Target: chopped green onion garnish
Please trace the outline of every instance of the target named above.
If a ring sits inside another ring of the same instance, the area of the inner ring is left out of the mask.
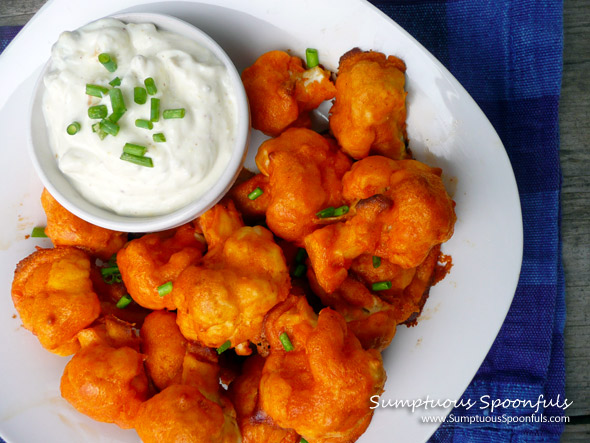
[[[117,64],[115,60],[107,53],[100,53],[98,57],[99,62],[110,72],[115,72],[117,68]]]
[[[308,441],[304,438],[302,436],[299,442],[300,443],[308,443]]]
[[[311,48],[307,48],[306,51],[306,58],[307,68],[310,69],[315,67],[319,65],[319,58],[317,49]]]
[[[102,141],[107,135],[101,128],[100,123],[101,122],[99,122],[92,124],[92,131],[96,133]]]
[[[134,90],[134,99],[135,103],[140,104],[145,104],[147,100],[147,93],[145,88],[141,87],[135,87]]]
[[[279,339],[281,342],[285,351],[289,352],[294,350],[293,344],[291,342],[287,333],[285,332],[284,332],[280,334]]]
[[[164,134],[162,133],[157,133],[153,134],[153,141],[156,142],[166,142],[166,139]]]
[[[117,265],[116,264],[111,266],[100,269],[101,275],[104,282],[108,284],[119,283],[122,281],[121,274]]]
[[[299,248],[295,257],[295,262],[300,263],[306,258],[307,254],[305,249],[303,248]]]
[[[146,167],[153,167],[153,163],[152,158],[130,154],[123,152],[120,158],[120,159],[126,161],[137,164],[138,165]]]
[[[171,281],[169,281],[165,283],[157,288],[158,293],[160,297],[163,297],[167,295],[172,291],[173,287],[173,285]]]
[[[176,109],[167,109],[163,111],[163,118],[166,119],[184,118],[185,114],[185,108],[180,108]]]
[[[103,268],[100,269],[101,274],[104,278],[104,276],[109,276],[115,274],[120,273],[118,266],[116,264],[114,265]]]
[[[123,152],[129,154],[137,156],[144,156],[147,150],[147,147],[140,145],[128,143],[126,143],[123,148]]]
[[[31,237],[38,238],[47,238],[47,236],[45,232],[45,227],[34,227],[31,234]]]
[[[124,114],[125,112],[125,110],[122,111],[114,112],[106,118],[113,123],[117,123]]]
[[[102,119],[106,117],[108,113],[108,110],[106,105],[95,105],[97,106],[92,106],[88,108],[88,116],[92,119]]]
[[[220,354],[224,352],[231,347],[231,342],[232,341],[228,340],[227,341],[217,348],[217,353]]]
[[[81,127],[79,122],[75,121],[68,125],[66,130],[69,135],[74,135],[79,131]]]
[[[150,77],[149,77],[145,79],[144,83],[146,87],[148,95],[155,95],[157,92],[157,88],[155,84],[154,79]]]
[[[127,109],[125,105],[124,100],[121,89],[117,88],[112,88],[114,89],[109,90],[109,96],[111,100],[112,109],[114,114],[120,114],[124,113]]]
[[[391,289],[392,285],[391,281],[380,281],[382,282],[377,282],[372,284],[372,290],[375,291],[379,291]]]
[[[132,301],[132,299],[130,295],[128,294],[124,294],[119,300],[116,305],[117,308],[122,309],[126,308]]]
[[[306,270],[306,266],[304,264],[300,263],[299,263],[296,267],[293,273],[293,276],[298,278],[303,276]]]
[[[110,85],[114,87],[120,86],[121,82],[121,79],[119,77],[115,77],[114,79],[109,82]]]
[[[160,99],[155,98],[151,98],[150,121],[154,122],[158,122],[159,120],[160,108]]]
[[[149,130],[153,129],[153,124],[151,121],[143,119],[136,119],[135,124],[135,126],[141,128],[145,129],[149,129]]]
[[[333,217],[335,212],[335,208],[333,207],[328,207],[316,213],[316,216],[320,218],[324,218]]]
[[[115,123],[114,123],[107,119],[103,119],[100,123],[100,129],[106,133],[115,136],[118,134],[120,127]]]
[[[380,267],[381,263],[381,258],[377,256],[373,256],[372,259],[373,267],[376,268]]]
[[[340,207],[339,207],[334,210],[334,217],[338,217],[348,213],[349,209],[349,207],[345,205],[344,205]]]
[[[86,84],[86,94],[89,95],[101,98],[104,95],[108,93],[109,89],[103,86],[91,84]]]
[[[263,190],[259,187],[258,187],[252,191],[252,192],[248,194],[248,198],[251,200],[254,200],[261,196],[263,194]]]
[[[115,254],[114,252],[106,264],[109,266],[117,266],[117,260],[116,262],[117,256],[116,252]]]

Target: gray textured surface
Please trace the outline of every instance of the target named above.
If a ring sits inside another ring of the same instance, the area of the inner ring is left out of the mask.
[[[563,257],[566,275],[566,291],[567,317],[565,338],[566,356],[566,397],[574,402],[567,412],[571,417],[580,417],[567,426],[562,441],[575,442],[590,442],[590,425],[584,417],[590,415],[590,206],[590,77],[587,73],[590,69],[590,2],[586,0],[564,0],[564,68],[560,109],[561,151],[560,155],[563,173],[562,214]],[[46,0],[0,0],[0,25],[23,25],[44,4]]]

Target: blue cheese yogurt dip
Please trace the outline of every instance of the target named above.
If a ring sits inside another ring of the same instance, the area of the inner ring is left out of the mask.
[[[147,216],[168,214],[203,196],[221,176],[230,159],[235,138],[237,111],[236,95],[226,68],[208,49],[189,39],[170,32],[159,30],[152,24],[127,24],[109,17],[92,23],[72,32],[64,32],[52,49],[51,65],[44,79],[43,112],[48,129],[49,141],[61,170],[83,197],[96,205],[126,216]],[[140,146],[131,149],[131,157],[122,157],[125,144]],[[99,54],[110,55],[111,63],[100,63]],[[152,78],[156,91],[146,87],[146,79]],[[129,162],[137,157],[141,158],[139,162]]]

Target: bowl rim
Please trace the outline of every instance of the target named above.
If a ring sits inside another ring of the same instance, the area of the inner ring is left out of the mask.
[[[59,169],[56,161],[51,165],[56,167],[58,174],[49,174],[46,170],[46,166],[40,161],[38,151],[46,150],[35,143],[34,120],[40,118],[45,123],[42,111],[38,108],[44,89],[43,80],[51,65],[51,56],[43,67],[35,83],[29,105],[27,124],[27,149],[34,168],[42,183],[52,196],[66,209],[83,220],[98,226],[116,231],[141,233],[160,231],[177,227],[195,219],[219,202],[235,182],[241,170],[248,152],[250,137],[250,116],[248,100],[240,75],[234,63],[221,46],[211,37],[199,28],[172,15],[147,12],[129,12],[109,15],[87,23],[81,27],[103,19],[111,18],[127,23],[150,23],[162,30],[175,33],[191,39],[206,47],[221,61],[226,68],[236,95],[236,134],[229,162],[214,185],[204,195],[180,208],[169,213],[151,216],[125,216],[101,207],[84,198]],[[80,204],[65,196],[62,190],[72,194]],[[47,147],[53,157],[52,148],[47,140]]]

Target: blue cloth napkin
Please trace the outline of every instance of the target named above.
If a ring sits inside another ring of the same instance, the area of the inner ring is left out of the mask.
[[[506,422],[531,415],[542,401],[557,400],[560,406],[539,407],[537,417],[543,416],[548,420],[557,420],[564,415],[565,379],[563,334],[565,319],[565,295],[560,236],[560,200],[561,178],[559,159],[558,109],[561,83],[563,38],[562,1],[556,0],[396,0],[386,1],[370,0],[374,4],[408,31],[442,62],[475,99],[499,134],[509,155],[518,185],[523,215],[524,253],[521,275],[513,303],[501,330],[485,360],[463,396],[485,406],[479,399],[484,395],[484,401],[513,399],[530,400],[526,406],[513,408],[513,404],[493,410],[457,408],[451,412],[455,422],[446,421],[431,438],[431,442],[558,442],[564,427],[563,422]],[[488,417],[489,423],[456,423],[460,418],[478,416]],[[503,416],[507,417],[504,423],[494,423]]]
[[[435,55],[467,89],[491,121],[507,149],[517,179],[523,214],[524,238],[524,255],[521,276],[513,303],[503,326],[491,350],[461,399],[481,403],[480,399],[529,401],[524,407],[498,407],[493,410],[461,407],[453,410],[454,423],[448,419],[430,439],[434,442],[558,442],[564,426],[562,422],[549,422],[564,415],[565,383],[563,332],[565,319],[565,296],[560,237],[560,200],[561,178],[559,159],[558,111],[562,63],[562,2],[558,0],[500,0],[488,1],[458,0],[371,0],[374,4],[401,25]],[[0,27],[0,52],[21,28]],[[536,417],[545,417],[548,422],[506,422],[529,416],[538,408]],[[489,417],[488,422],[457,423],[461,419]],[[558,402],[558,406],[543,406],[543,400]]]

